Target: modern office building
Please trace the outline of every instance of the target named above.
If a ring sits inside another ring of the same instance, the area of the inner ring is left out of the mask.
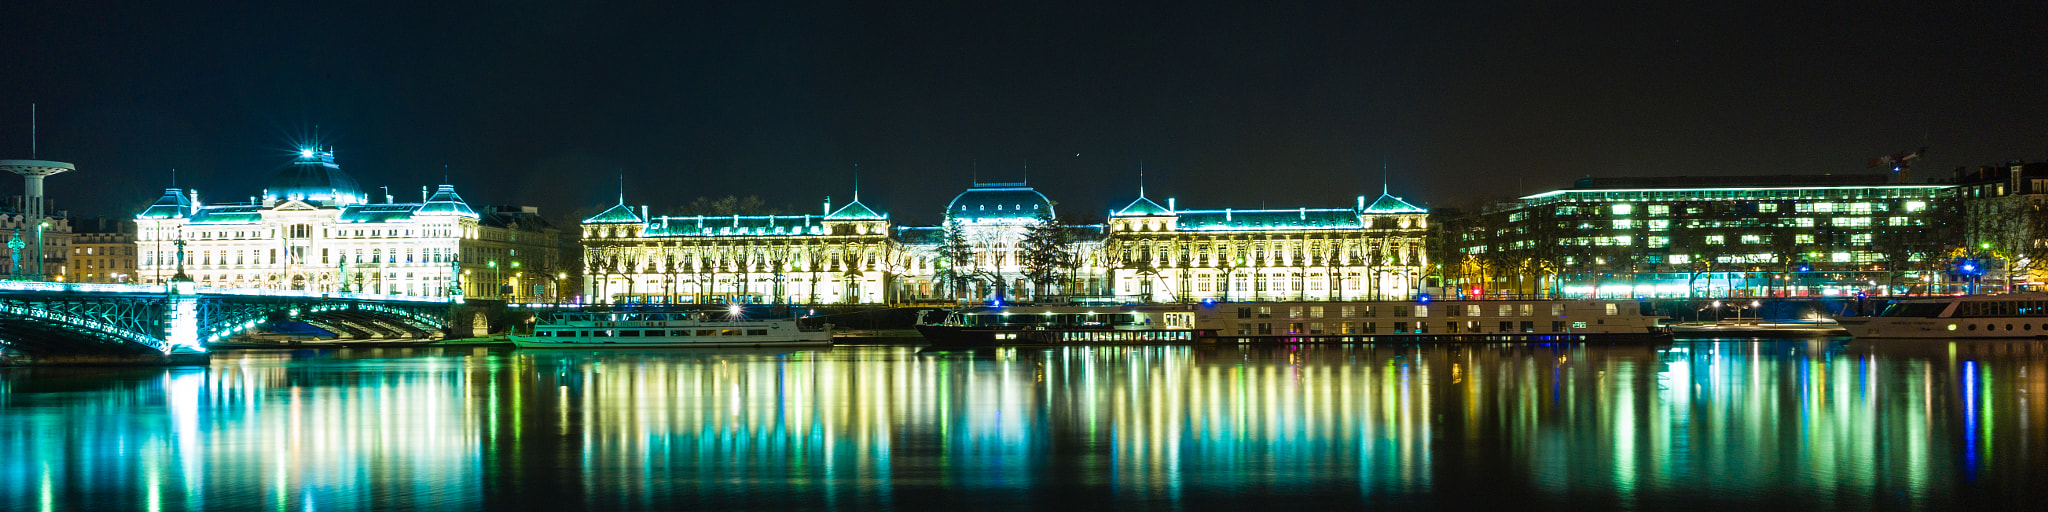
[[[423,186],[419,202],[399,202],[390,196],[371,198],[337,165],[332,149],[307,148],[279,171],[255,202],[204,204],[198,192],[172,188],[137,216],[138,282],[159,283],[183,277],[204,286],[314,290],[542,302],[560,299],[561,235],[527,208],[491,208],[481,212],[472,208],[446,183],[431,192]]]
[[[1924,292],[1946,283],[1944,251],[1953,244],[1944,239],[1948,208],[1942,200],[1949,185],[1890,184],[1880,175],[1594,178],[1579,180],[1574,187],[1527,196],[1449,221],[1446,246],[1457,260],[1443,262],[1448,292],[1463,296],[1676,297],[1699,296],[1781,296]]]

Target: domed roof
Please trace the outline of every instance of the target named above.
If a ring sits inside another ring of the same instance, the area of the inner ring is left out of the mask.
[[[356,180],[339,168],[331,150],[303,149],[292,164],[279,171],[266,189],[265,196],[266,202],[295,200],[325,206],[343,206],[368,202],[367,198],[361,190]]]
[[[968,223],[987,223],[1020,224],[1035,222],[1041,211],[1051,214],[1053,205],[1044,195],[1022,183],[975,183],[972,187],[957,196],[949,204],[947,214]]]

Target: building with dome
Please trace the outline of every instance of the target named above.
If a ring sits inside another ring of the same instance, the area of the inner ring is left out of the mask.
[[[586,290],[595,303],[685,303],[843,304],[1047,299],[1055,296],[1143,302],[1291,300],[1363,300],[1414,296],[1428,267],[1423,243],[1428,229],[1428,212],[1386,192],[1369,203],[1362,195],[1353,207],[1238,210],[1232,209],[1180,210],[1172,198],[1162,205],[1138,191],[1138,197],[1120,209],[1109,210],[1106,224],[1067,226],[1073,260],[1069,275],[1044,290],[1033,290],[1024,240],[1045,217],[1056,217],[1053,200],[1024,183],[973,183],[949,202],[941,226],[903,226],[858,199],[835,210],[828,198],[818,215],[712,215],[652,217],[624,201],[582,222]]]
[[[562,283],[568,270],[561,259],[561,234],[529,207],[472,208],[449,184],[421,188],[418,202],[399,202],[393,196],[371,197],[336,163],[332,149],[304,149],[275,175],[255,201],[207,204],[196,190],[169,189],[136,217],[137,268],[134,281],[147,284],[187,278],[201,286],[309,290],[540,302],[563,300]]]

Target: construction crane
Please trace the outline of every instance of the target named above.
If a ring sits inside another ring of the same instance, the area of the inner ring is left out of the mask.
[[[1911,166],[1913,161],[1922,157],[1928,148],[1924,146],[1916,150],[1899,152],[1873,158],[1868,161],[1867,168],[1875,168],[1881,166],[1889,166],[1891,172],[1896,176],[1895,183],[1911,183]]]

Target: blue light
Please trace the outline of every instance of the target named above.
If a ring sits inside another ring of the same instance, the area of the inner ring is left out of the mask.
[[[1216,303],[1215,299],[1211,298],[1204,298],[1201,302],[1205,307],[1214,306]]]
[[[1426,304],[1430,301],[1430,297],[1426,294],[1422,294],[1418,296],[1418,302]]]
[[[314,150],[310,149],[301,149],[299,153],[302,158],[312,158],[315,154]]]

